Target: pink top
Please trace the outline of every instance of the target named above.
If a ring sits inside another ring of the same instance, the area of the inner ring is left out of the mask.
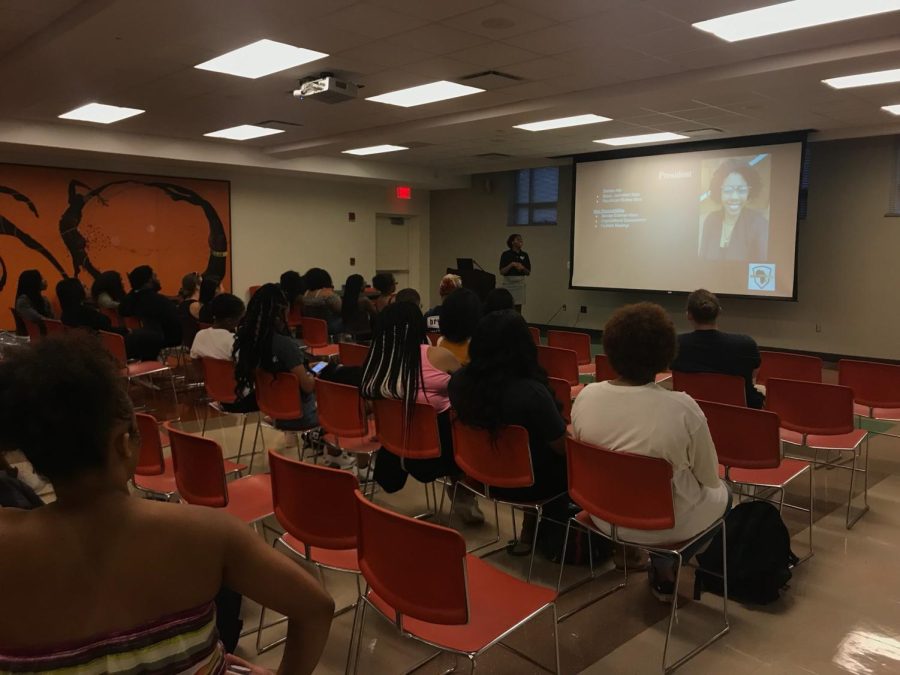
[[[432,365],[427,356],[427,352],[432,347],[423,344],[420,348],[421,360],[421,372],[425,390],[420,389],[417,398],[417,402],[431,405],[439,413],[446,411],[451,406],[448,394],[448,386],[450,378],[450,374],[436,368]]]

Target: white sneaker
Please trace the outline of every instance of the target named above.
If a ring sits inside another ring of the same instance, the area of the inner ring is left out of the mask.
[[[481,510],[477,499],[473,493],[468,490],[460,487],[457,491],[455,507],[454,508],[455,512],[459,514],[465,524],[470,525],[474,525],[483,523],[485,518]],[[452,497],[452,487],[447,485],[448,492]]]
[[[344,470],[353,470],[356,466],[356,457],[346,452],[342,452],[338,455],[327,455],[325,459],[328,466]]]
[[[18,479],[33,490],[34,492],[39,494],[48,488],[49,483],[38,475],[34,471],[29,464],[15,464],[14,467],[18,469]]]

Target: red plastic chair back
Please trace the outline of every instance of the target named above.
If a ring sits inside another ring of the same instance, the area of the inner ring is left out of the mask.
[[[302,325],[302,303],[298,301],[290,307],[288,314],[287,321],[288,326],[294,328]]]
[[[614,370],[608,358],[605,354],[599,354],[595,356],[595,381],[598,382],[617,379],[619,377],[618,373]]]
[[[316,380],[315,384],[316,398],[319,422],[321,426],[327,433],[346,438],[358,438],[367,436],[369,432],[368,423],[364,402],[361,397],[358,388],[354,386],[321,380]]]
[[[122,318],[116,309],[102,307],[98,310],[111,321],[112,326],[118,327],[123,325]]]
[[[468,426],[457,419],[452,423],[453,450],[456,463],[466,476],[492,487],[511,488],[531,487],[534,483],[534,475],[530,451],[528,431],[522,426],[512,425],[502,427],[493,439],[489,431]]]
[[[553,392],[554,396],[562,405],[561,415],[567,424],[571,423],[572,398],[571,397],[571,385],[565,380],[558,378],[551,377],[547,379]]]
[[[357,548],[358,518],[354,494],[358,487],[358,480],[349,472],[294,460],[269,450],[274,512],[275,516],[286,532],[308,545],[333,550],[343,550]]]
[[[720,403],[698,400],[697,402],[705,414],[713,442],[715,446],[719,463],[725,466],[746,469],[778,468],[781,462],[781,452],[779,432],[780,422],[778,415],[770,411],[753,409],[741,406],[734,406]]]
[[[591,349],[590,336],[584,333],[568,331],[548,330],[548,345],[552,347],[556,347],[575,351],[579,366],[591,363]]]
[[[534,326],[528,326],[529,331],[536,346],[537,345],[541,345],[541,336],[540,329]]]
[[[359,527],[358,544],[358,557],[360,570],[372,590],[400,614],[431,623],[446,625],[459,625],[467,623],[469,618],[466,573],[466,547],[462,536],[455,530],[407,517],[381,507],[365,498],[357,490],[356,501]]]
[[[740,376],[717,373],[700,373],[673,371],[672,376],[673,380],[672,384],[673,390],[685,392],[696,400],[705,400],[739,406],[746,406],[746,397],[745,382]]]
[[[126,316],[122,318],[124,325],[129,331],[140,330],[143,326],[141,319],[139,317],[131,316]]]
[[[783,428],[806,434],[829,435],[849,433],[854,429],[853,391],[850,387],[837,385],[770,378],[767,383],[766,408],[779,416]]]
[[[174,427],[171,423],[167,422],[165,427],[169,434],[176,485],[182,499],[191,504],[212,507],[225,507],[228,503],[228,494],[221,447],[214,440],[185,432]]]
[[[38,322],[20,317],[21,322],[31,342],[37,342],[41,340],[46,333],[45,322]]]
[[[369,347],[361,344],[341,342],[339,345],[339,358],[342,365],[347,366],[363,366],[369,353]]]
[[[119,334],[106,331],[99,331],[99,335],[102,345],[113,357],[121,367],[126,367],[127,359],[125,344],[123,336]]]
[[[434,331],[426,331],[426,335],[429,341],[432,346],[436,346],[441,337],[441,333]]]
[[[141,439],[141,447],[137,466],[134,473],[142,476],[161,475],[165,470],[164,457],[158,422],[152,415],[141,413],[136,413],[137,426]]]
[[[408,424],[404,401],[395,399],[377,399],[373,403],[375,422],[379,440],[386,449],[403,459],[433,459],[441,456],[441,450],[436,411],[432,406],[417,402],[413,408],[412,417]]]
[[[853,390],[854,400],[858,403],[869,407],[888,408],[900,408],[900,366],[896,365],[846,359],[838,361],[838,380],[840,385],[848,386]]]
[[[760,351],[761,364],[756,377],[756,382],[764,386],[769,378],[789,379],[813,382],[821,382],[823,364],[821,358],[812,356],[782,352]]]
[[[261,287],[260,285],[253,285],[248,288],[248,295],[247,293],[248,300],[254,296],[255,294]]]
[[[325,320],[303,316],[300,323],[302,328],[303,338],[307,346],[315,348],[329,345],[327,322]]]
[[[63,334],[67,331],[67,328],[61,321],[52,319],[45,319],[43,323],[45,327],[45,332],[47,336]]]
[[[675,524],[674,505],[671,481],[673,474],[671,465],[663,459],[614,451],[579,441],[569,437],[566,441],[569,496],[588,513],[617,526],[645,530],[660,530],[672,528]]]
[[[537,345],[538,362],[547,373],[549,377],[554,377],[566,380],[572,386],[579,385],[579,376],[577,356],[573,350],[547,346]]]
[[[232,403],[237,400],[235,374],[234,376],[234,362],[227,360],[202,357],[201,362],[204,374],[204,380],[207,393],[213,400],[223,403]]]
[[[255,387],[257,406],[262,413],[276,420],[295,420],[303,417],[302,404],[298,378],[291,372],[272,373],[262,370],[257,370],[255,377]]]

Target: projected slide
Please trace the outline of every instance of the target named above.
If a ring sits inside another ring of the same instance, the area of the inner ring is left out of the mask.
[[[722,294],[791,298],[793,294],[798,190],[802,156],[801,142],[772,145],[698,151],[583,162],[576,163],[575,200],[573,231],[572,285],[576,287],[670,291],[690,291],[700,287]]]

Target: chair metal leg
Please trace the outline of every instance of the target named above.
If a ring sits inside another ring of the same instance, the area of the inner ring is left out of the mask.
[[[558,633],[560,628],[558,628],[559,622],[556,604],[553,603],[552,608],[553,628],[553,632],[555,659],[555,671],[557,675],[562,675],[560,658],[559,639]]]
[[[359,605],[361,607],[359,620],[357,640],[355,651],[354,664],[353,671],[354,673],[358,672],[358,668],[360,656],[365,617],[367,607],[367,603],[364,598],[360,598]]]
[[[850,468],[850,486],[849,490],[846,520],[846,529],[851,529],[856,523],[869,509],[867,497],[868,481],[868,460],[869,456],[868,443],[868,435],[865,440],[859,451],[854,450],[852,465]],[[855,516],[851,516],[852,512],[852,507],[854,483],[854,479],[857,472],[863,473],[863,488],[862,492],[863,500],[863,507]],[[865,455],[864,463],[862,469],[857,469],[857,461],[859,457],[864,451]]]
[[[236,462],[240,463],[240,460],[242,456],[243,445],[246,429],[247,420],[247,416],[246,412],[241,414],[242,422],[242,426],[237,457]],[[250,467],[250,473],[252,473],[252,464]]]
[[[542,507],[536,505],[535,509],[536,513],[536,519],[534,531],[531,544],[531,552],[528,571],[526,579],[526,582],[530,583],[532,575],[533,568],[536,551],[538,533],[542,518]],[[565,549],[563,549],[563,558],[565,554]],[[523,514],[523,521],[524,519],[524,512]]]

